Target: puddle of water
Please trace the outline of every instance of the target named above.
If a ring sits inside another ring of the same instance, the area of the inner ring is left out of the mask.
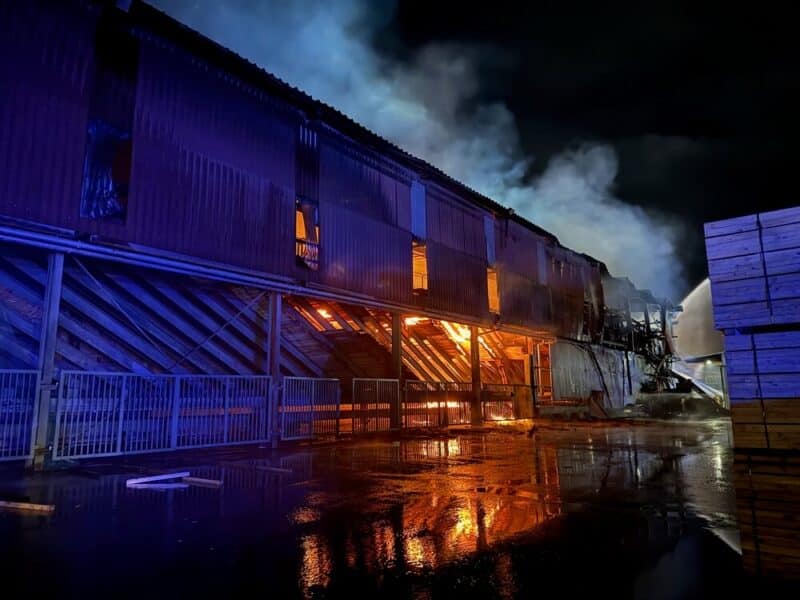
[[[664,592],[663,578],[675,575],[680,598],[706,588],[716,571],[705,564],[724,564],[731,581],[736,579],[738,556],[709,527],[736,531],[729,426],[724,420],[699,424],[634,427],[540,427],[531,439],[513,428],[495,432],[461,433],[448,439],[411,439],[344,444],[271,457],[267,449],[249,457],[244,450],[204,455],[205,466],[190,468],[193,476],[224,480],[224,487],[158,491],[125,489],[126,470],[139,470],[116,463],[105,476],[100,469],[25,480],[12,492],[57,505],[55,516],[44,518],[0,513],[0,560],[13,568],[10,583],[30,590],[30,582],[61,595],[136,595],[269,593],[281,597],[319,597],[379,593],[393,597],[449,597],[454,591],[491,597],[516,597],[556,583],[565,591],[614,589],[622,596],[652,597]],[[127,463],[169,466],[170,456]],[[7,493],[15,483],[0,483]]]

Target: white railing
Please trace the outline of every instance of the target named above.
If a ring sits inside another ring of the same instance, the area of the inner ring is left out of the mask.
[[[339,432],[340,404],[340,383],[338,379],[287,377],[283,379],[283,392],[281,408],[281,440],[308,439],[317,436],[337,436]]]
[[[62,371],[60,380],[52,457],[58,459],[142,453],[179,449],[265,441],[269,439],[269,404],[271,379],[267,376],[189,375],[150,375],[73,371]]]
[[[38,372],[33,370],[0,370],[0,461],[22,459],[31,457],[33,453],[34,430],[36,425],[36,397],[39,383]]]

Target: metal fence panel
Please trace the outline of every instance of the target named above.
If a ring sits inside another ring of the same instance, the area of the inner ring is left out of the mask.
[[[383,431],[388,431],[400,426],[400,404],[399,379],[369,379],[353,378],[352,408],[352,433],[361,433]]]
[[[62,371],[59,389],[53,455],[55,459],[78,458],[141,453],[217,445],[258,442],[269,440],[269,403],[271,378],[267,376],[194,376],[150,375],[70,371]]]
[[[0,370],[0,461],[21,459],[32,456],[33,450],[33,433],[36,423],[36,397],[39,380],[37,371],[31,370]]]
[[[268,440],[270,436],[270,409],[269,402],[272,377],[262,376],[257,377],[243,376],[241,377],[229,377],[227,436],[227,443],[231,444],[264,441]]]
[[[414,381],[408,380],[405,384],[403,403],[401,408],[402,420],[402,426],[406,428],[421,427],[439,427],[457,424],[466,424],[470,422],[470,402],[472,395],[472,382],[438,382]]]
[[[172,421],[174,378],[160,375],[139,375],[135,374],[65,371],[61,373],[54,444],[54,458],[76,458],[159,451],[171,449],[170,425]]]
[[[281,408],[281,439],[287,440],[306,439],[322,435],[339,435],[340,403],[340,383],[338,379],[285,377],[283,388],[283,400]]]
[[[191,448],[265,441],[269,438],[269,395],[271,378],[267,376],[198,375],[194,376],[178,376],[179,391],[177,421],[175,436],[175,448]]]
[[[122,388],[120,397],[122,405],[121,412],[119,449],[120,453],[129,454],[167,450],[172,447],[171,429],[175,383],[173,378],[164,376],[120,375]]]

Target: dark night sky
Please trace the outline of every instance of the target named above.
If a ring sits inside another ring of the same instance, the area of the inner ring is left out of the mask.
[[[748,3],[746,10],[694,2],[579,3],[491,1],[484,10],[467,10],[461,2],[416,2],[400,1],[397,12],[375,44],[384,52],[398,55],[431,42],[451,41],[485,45],[488,60],[482,62],[483,96],[504,101],[519,120],[523,145],[534,157],[555,154],[567,141],[591,139],[612,143],[621,158],[616,193],[621,200],[657,207],[688,221],[690,235],[679,249],[687,266],[689,283],[698,282],[706,273],[701,227],[704,221],[796,205],[794,151],[798,130],[798,76],[794,51],[797,25],[787,12],[766,3]],[[542,162],[534,163],[533,169],[544,167]]]
[[[705,221],[796,205],[793,146],[798,134],[798,80],[793,54],[796,26],[788,11],[769,3],[750,4],[745,11],[729,3],[691,2],[490,2],[477,9],[462,1],[362,0],[220,0],[211,4],[194,0],[150,0],[173,16],[341,110],[391,140],[556,233],[564,243],[606,261],[616,275],[630,275],[637,284],[679,298],[706,275],[702,225]],[[553,169],[553,158],[564,157]]]

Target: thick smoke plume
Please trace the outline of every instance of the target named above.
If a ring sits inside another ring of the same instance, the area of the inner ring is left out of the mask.
[[[613,275],[628,276],[639,286],[670,297],[683,287],[681,268],[675,253],[678,230],[664,221],[614,197],[613,190],[619,164],[614,149],[608,145],[591,144],[569,149],[550,159],[541,176],[528,178],[532,158],[523,153],[514,116],[503,104],[478,102],[481,83],[476,75],[482,48],[440,44],[423,47],[411,60],[391,60],[373,50],[372,39],[391,15],[391,6],[366,0],[304,0],[296,1],[221,0],[215,3],[183,0],[153,0],[157,7],[299,88],[333,106],[393,142],[555,234],[566,246],[592,255],[606,263]]]

